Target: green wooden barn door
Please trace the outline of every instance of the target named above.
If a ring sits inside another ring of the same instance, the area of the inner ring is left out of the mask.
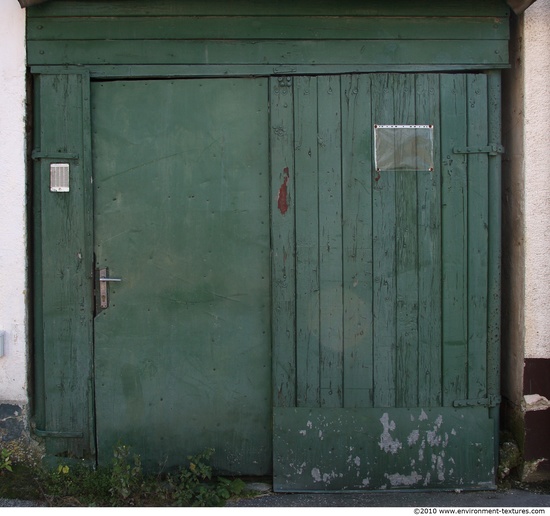
[[[493,109],[485,74],[378,74],[277,78],[271,80],[272,248],[274,416],[274,485],[277,490],[313,490],[486,487],[494,484],[495,402],[490,356],[496,352],[489,333],[488,298],[491,256],[498,252],[491,243],[499,229],[490,218],[490,204],[499,194],[489,195],[488,113]],[[404,167],[403,149],[415,156],[425,151],[426,132],[407,151],[397,127],[391,139],[402,143],[380,149],[378,168],[373,156],[375,125],[427,125],[433,140],[433,162]],[[396,160],[394,169],[383,164],[383,152]]]
[[[188,456],[214,447],[213,465],[219,470],[239,474],[267,474],[271,472],[271,408],[269,212],[268,83],[265,79],[95,81],[92,92],[95,248],[97,275],[122,280],[101,282],[108,300],[98,296],[95,321],[95,360],[96,416],[99,464],[107,464],[118,441],[131,446],[149,468],[183,464]]]

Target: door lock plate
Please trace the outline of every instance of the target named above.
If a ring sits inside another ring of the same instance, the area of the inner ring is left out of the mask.
[[[122,282],[121,278],[113,278],[109,277],[108,268],[99,269],[99,306],[102,310],[108,308],[109,304],[109,292],[108,283],[113,282]]]

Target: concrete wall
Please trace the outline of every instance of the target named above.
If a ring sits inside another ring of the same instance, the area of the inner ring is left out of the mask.
[[[525,81],[524,113],[525,119],[524,139],[526,180],[525,185],[525,256],[526,266],[525,289],[525,358],[550,358],[550,0],[539,0],[524,13],[524,55]]]
[[[1,161],[0,188],[0,331],[4,332],[4,356],[0,358],[0,442],[19,435],[25,426],[25,413],[28,401],[27,381],[28,355],[27,302],[27,278],[26,162],[25,123],[26,82],[25,77],[25,13],[15,0],[1,0],[0,5],[0,157]]]
[[[550,474],[550,409],[550,296],[550,36],[550,0],[539,0],[522,15],[512,20],[511,60],[512,69],[504,74],[503,105],[504,132],[503,137],[506,153],[503,164],[503,270],[502,385],[504,422],[513,433],[519,445],[523,462],[519,469],[524,480],[535,480],[547,469],[546,475]]]

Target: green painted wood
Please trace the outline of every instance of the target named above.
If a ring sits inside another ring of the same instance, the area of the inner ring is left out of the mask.
[[[500,396],[501,370],[500,366],[501,348],[501,262],[502,202],[501,194],[502,190],[502,170],[500,156],[489,156],[489,195],[491,200],[489,204],[489,220],[488,297],[487,301],[488,323],[487,380],[487,390],[490,395]],[[490,141],[501,141],[502,121],[501,105],[502,107],[501,75],[493,72],[487,72],[488,100],[488,133]],[[489,411],[494,423],[494,432],[497,436],[500,429],[500,406],[498,405],[489,409]],[[495,442],[494,451],[495,471],[498,467],[499,453],[498,443]]]
[[[371,40],[349,41],[336,40],[300,41],[271,40],[261,41],[234,40],[230,41],[158,40],[96,41],[92,44],[86,40],[65,41],[29,41],[27,45],[28,62],[32,65],[62,64],[70,65],[133,64],[241,64],[305,65],[310,64],[322,65],[339,64],[355,65],[366,64],[437,64],[441,65],[458,64],[466,65],[483,64],[487,67],[507,67],[507,40],[486,40],[462,41],[459,46],[454,40]]]
[[[288,408],[275,410],[275,431],[274,452],[275,472],[273,481],[275,491],[346,491],[424,489],[490,489],[495,487],[493,457],[487,450],[492,450],[495,442],[493,422],[488,416],[485,408],[454,409],[449,407],[419,408],[365,408],[361,409],[341,408]]]
[[[35,200],[37,204],[35,215],[35,298],[35,329],[37,352],[35,356],[35,368],[38,372],[36,388],[39,392],[37,430],[47,434],[62,433],[78,436],[74,438],[45,438],[47,455],[92,458],[94,454],[93,422],[91,418],[93,404],[92,381],[92,305],[91,194],[89,151],[89,126],[88,122],[89,86],[88,75],[83,74],[41,75],[36,80],[38,94],[36,144],[43,157],[35,165]],[[76,154],[79,158],[70,160],[70,191],[66,193],[50,192],[49,165],[60,160],[47,157],[58,153]]]
[[[488,315],[487,305],[488,285],[488,243],[489,211],[488,154],[470,154],[468,158],[468,335],[468,397],[473,399],[487,397],[487,341]],[[487,76],[483,74],[469,75],[467,80],[468,132],[467,143],[469,147],[482,146],[484,142],[491,142],[488,138],[488,111]]]
[[[374,407],[391,407],[395,405],[396,381],[396,252],[395,244],[396,238],[396,207],[395,190],[396,178],[393,172],[378,172],[373,170],[373,188],[372,192],[373,202],[372,222],[373,228],[373,336],[374,348],[373,352],[374,372]],[[396,75],[375,75],[372,80],[372,123],[382,125],[395,124],[394,100]]]
[[[439,107],[440,103],[440,93],[439,76],[434,74],[416,75],[416,124],[434,124],[434,162],[435,168],[432,173],[417,174],[418,205],[418,323],[418,400],[420,405],[429,406],[438,406],[441,402],[441,335],[442,329],[441,306],[442,264],[441,245],[441,171],[440,134],[441,128]]]
[[[318,95],[316,77],[297,77],[293,81],[294,95],[295,198],[296,254],[296,355],[297,406],[320,406],[320,377],[319,373],[320,353],[320,298],[319,229],[319,164],[317,130],[317,117]]]
[[[458,16],[466,14],[473,16],[508,16],[509,9],[503,0],[488,0],[481,2],[477,0],[451,0],[435,3],[430,0],[415,1],[413,5],[409,0],[395,0],[390,3],[380,0],[374,0],[367,3],[354,0],[321,0],[314,3],[285,0],[275,4],[266,2],[252,2],[248,0],[236,0],[229,4],[223,0],[210,0],[206,2],[199,0],[187,1],[183,3],[173,0],[157,0],[153,3],[148,0],[134,0],[130,3],[124,0],[115,0],[107,2],[100,0],[58,0],[29,8],[29,16],[73,16],[78,15],[111,16],[120,15],[137,17],[154,15],[159,16],[167,15],[192,16],[209,15],[213,16],[230,14],[237,15],[249,14],[264,15],[277,15],[282,11],[289,14],[316,15],[330,15],[339,11],[351,16],[395,15],[397,10],[407,16],[448,15]]]
[[[271,185],[271,235],[272,257],[272,300],[273,384],[273,407],[293,407],[296,402],[296,281],[296,252],[294,186],[295,176],[294,153],[294,101],[292,93],[292,79],[284,77],[271,77],[270,82],[270,155]]]
[[[319,76],[318,81],[318,144],[317,148],[319,163],[319,229],[320,311],[320,386],[321,406],[336,407],[343,406],[343,308],[342,269],[342,200],[341,171],[341,135],[340,76]]]
[[[491,215],[487,159],[453,153],[455,147],[469,145],[488,138],[488,112],[496,107],[489,94],[485,74],[375,74],[347,76],[294,78],[295,145],[288,141],[286,155],[296,151],[295,162],[309,171],[317,165],[319,174],[297,174],[295,225],[286,227],[286,238],[297,242],[296,350],[289,343],[290,331],[281,342],[287,356],[305,364],[287,372],[287,383],[312,386],[318,362],[320,405],[315,395],[299,396],[297,404],[274,409],[274,489],[324,491],[405,488],[494,487],[495,438],[497,431],[493,409],[465,404],[460,410],[452,407],[457,400],[469,400],[475,405],[487,387],[487,377],[494,374],[495,341],[488,343],[489,228]],[[373,167],[373,124],[434,124],[434,171],[376,171]],[[317,351],[317,314],[314,327],[303,325],[311,290],[319,288],[320,355]],[[453,441],[452,449],[430,450],[431,460],[425,463],[426,443],[445,448]],[[316,84],[318,119],[314,117],[315,99],[302,97]],[[327,399],[324,390],[343,385],[343,394]],[[317,137],[318,160],[313,159],[303,142],[314,144]],[[317,236],[304,240],[306,231],[318,236],[319,256],[310,250]],[[339,84],[339,103],[330,98],[335,85]],[[331,140],[332,156],[323,154],[326,142]],[[298,203],[311,202],[312,213]],[[465,468],[459,475],[453,465],[459,463]],[[307,240],[308,253],[300,251]],[[341,295],[343,311],[336,306]],[[277,146],[275,155],[286,154]],[[305,120],[310,119],[310,136]]]
[[[228,64],[226,65],[100,65],[86,66],[91,78],[100,80],[138,78],[143,79],[203,77],[260,76],[284,76],[315,75],[321,70],[315,65],[238,65]],[[433,64],[412,65],[408,64],[399,65],[385,64],[377,64],[343,65],[322,65],[322,73],[335,74],[396,73],[428,73],[441,72],[442,66]],[[83,69],[75,65],[45,65],[45,66],[31,66],[32,73],[77,73]],[[462,73],[470,71],[484,72],[487,65],[473,64],[471,65],[445,65],[444,69],[449,72],[453,71]]]
[[[443,402],[445,406],[451,405],[454,400],[467,398],[468,302],[467,280],[468,276],[468,233],[467,212],[468,200],[467,177],[467,160],[464,155],[453,155],[453,148],[466,145],[467,133],[466,79],[463,75],[442,75],[440,83],[441,115],[442,195],[442,249],[443,273],[442,282],[443,380]]]
[[[370,174],[371,150],[373,148],[372,137],[370,77],[366,75],[351,75],[342,77],[341,99],[342,121],[342,225],[343,241],[344,335],[344,372],[344,407],[372,407],[373,385],[372,281],[372,185]]]
[[[271,391],[269,202],[268,79],[225,79],[214,80],[94,82],[93,87],[93,139],[96,267],[109,267],[109,276],[122,278],[122,282],[109,285],[110,305],[95,317],[95,360],[96,416],[99,464],[107,464],[119,439],[140,454],[145,467],[156,471],[160,462],[168,467],[182,464],[187,456],[211,447],[216,450],[212,462],[217,471],[262,476],[271,471]]]
[[[417,406],[418,402],[418,305],[419,301],[418,270],[417,176],[431,174],[426,171],[400,171],[395,173],[395,201],[396,233],[395,237],[396,259],[396,332],[397,338],[396,361],[396,406],[401,407]],[[396,78],[395,90],[395,123],[410,125],[415,123],[415,77],[411,75],[403,75]]]
[[[501,161],[500,156],[489,156],[489,164],[489,232],[488,283],[488,297],[487,301],[488,319],[488,350],[487,354],[488,370],[488,393],[497,395],[500,391],[500,354],[501,320],[501,211]],[[487,72],[488,98],[488,132],[490,141],[500,141],[502,128],[501,109],[502,95],[501,77],[499,73]],[[495,415],[495,424],[498,425],[498,409],[494,409]]]
[[[316,16],[212,16],[204,17],[190,16],[186,17],[172,15],[160,17],[149,16],[136,18],[124,17],[59,17],[51,18],[31,17],[27,27],[27,38],[32,41],[59,40],[80,40],[85,35],[87,40],[188,39],[253,39],[257,40],[276,39],[345,39],[364,39],[367,33],[369,39],[416,39],[421,35],[422,39],[486,39],[505,40],[509,38],[508,17],[466,17],[409,18],[381,16],[361,17],[340,16],[336,17]]]

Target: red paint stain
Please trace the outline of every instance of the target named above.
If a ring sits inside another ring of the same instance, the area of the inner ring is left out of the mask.
[[[278,209],[283,215],[287,212],[288,208],[288,192],[287,188],[289,176],[289,167],[284,167],[283,174],[284,180],[279,190],[278,197]]]

